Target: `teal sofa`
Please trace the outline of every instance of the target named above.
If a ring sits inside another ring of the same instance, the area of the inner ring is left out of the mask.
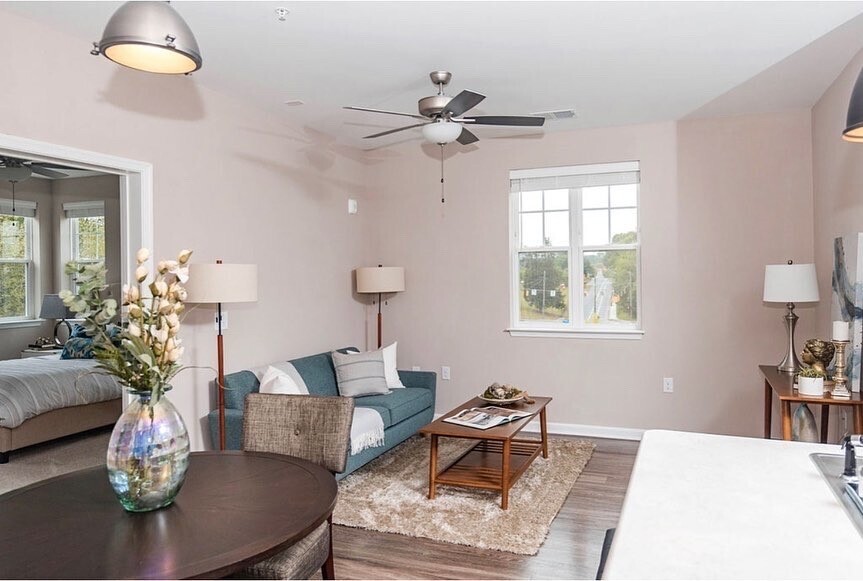
[[[399,371],[400,378],[405,387],[391,390],[390,394],[357,397],[354,404],[358,407],[370,407],[379,412],[383,420],[385,441],[383,446],[368,448],[348,457],[346,469],[336,477],[342,478],[412,436],[423,426],[432,421],[435,407],[436,374],[430,371]],[[259,391],[259,381],[252,371],[245,370],[225,375],[225,402],[226,448],[234,450],[242,449],[243,418],[245,396]],[[339,396],[331,354],[326,352],[290,361],[302,377],[311,395],[328,396]],[[211,442],[218,442],[218,409],[208,413]],[[353,348],[342,348],[339,352],[345,352]]]

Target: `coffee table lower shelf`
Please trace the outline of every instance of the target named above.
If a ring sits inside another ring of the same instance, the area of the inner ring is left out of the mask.
[[[512,486],[527,469],[531,463],[543,450],[542,440],[512,440],[508,442],[482,440],[449,465],[439,472],[430,483],[429,498],[435,498],[435,486],[441,484],[485,489],[501,491],[501,508],[508,509],[508,493]],[[504,449],[508,443],[508,455]],[[508,478],[504,478],[504,473],[508,473]]]

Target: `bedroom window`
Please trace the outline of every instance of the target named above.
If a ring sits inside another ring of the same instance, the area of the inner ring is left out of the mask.
[[[103,200],[92,202],[63,203],[64,215],[67,221],[69,233],[68,244],[68,252],[62,253],[68,256],[64,262],[69,260],[84,264],[100,262],[105,260],[105,213]],[[70,279],[70,288],[74,289],[75,285],[74,281]]]
[[[11,322],[34,318],[35,291],[34,240],[34,225],[36,213],[36,204],[32,202],[17,200],[13,204],[12,200],[0,199],[0,322]]]
[[[621,337],[641,335],[640,301],[639,170],[638,162],[616,163],[510,171],[511,334],[516,335],[546,335],[550,334]]]

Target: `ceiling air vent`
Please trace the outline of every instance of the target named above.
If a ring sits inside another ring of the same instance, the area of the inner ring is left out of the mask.
[[[576,109],[565,109],[563,110],[558,110],[539,112],[532,113],[529,115],[543,117],[548,120],[556,120],[571,119],[577,117]]]

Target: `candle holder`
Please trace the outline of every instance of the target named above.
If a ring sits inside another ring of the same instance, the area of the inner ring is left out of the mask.
[[[847,341],[838,341],[834,340],[833,342],[836,351],[834,367],[834,373],[833,377],[834,385],[832,392],[832,397],[839,399],[850,399],[851,395],[847,387],[847,377],[845,374],[845,352],[846,346],[851,342]]]

